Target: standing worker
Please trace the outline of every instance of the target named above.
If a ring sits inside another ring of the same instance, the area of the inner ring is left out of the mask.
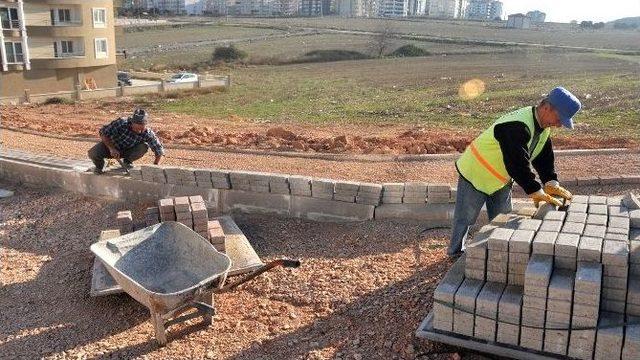
[[[127,118],[119,118],[101,128],[99,132],[101,141],[91,148],[88,152],[89,157],[95,165],[94,174],[102,174],[106,158],[122,159],[123,165],[127,168],[131,168],[133,161],[140,159],[151,148],[155,155],[154,164],[159,164],[164,154],[164,149],[160,141],[156,135],[151,129],[147,127],[148,119],[148,115],[146,111],[142,109],[136,109],[131,117]]]
[[[448,250],[448,256],[456,257],[462,253],[462,246],[467,236],[469,227],[475,223],[483,205],[486,204],[488,215],[490,221],[500,213],[507,213],[512,210],[511,197],[511,189],[513,181],[520,185],[538,207],[540,202],[546,202],[558,206],[562,205],[553,195],[569,200],[573,194],[560,186],[554,167],[554,154],[550,137],[551,127],[560,127],[573,128],[573,116],[581,109],[581,103],[575,96],[562,87],[556,87],[536,106],[528,106],[502,116],[489,128],[472,141],[455,164],[459,175],[452,233]],[[544,186],[537,182],[531,166],[536,170]]]

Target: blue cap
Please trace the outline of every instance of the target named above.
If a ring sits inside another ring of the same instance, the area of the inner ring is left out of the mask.
[[[572,117],[581,109],[581,103],[575,96],[563,87],[556,87],[550,91],[547,98],[549,102],[557,110],[562,125],[567,128],[573,129],[573,122]]]

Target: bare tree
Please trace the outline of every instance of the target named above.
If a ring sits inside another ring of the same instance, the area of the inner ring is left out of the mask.
[[[375,33],[372,37],[370,48],[373,55],[379,58],[383,57],[391,48],[393,44],[395,30],[394,26],[392,22],[387,20],[383,22]]]

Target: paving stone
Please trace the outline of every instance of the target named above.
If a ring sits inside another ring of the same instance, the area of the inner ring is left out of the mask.
[[[630,218],[630,227],[633,228],[640,228],[640,210],[633,210],[629,212]]]
[[[449,203],[450,197],[449,193],[434,193],[427,196],[426,203],[429,204],[440,204]]]
[[[567,353],[567,348],[569,341],[569,331],[555,330],[547,330],[546,332],[544,344],[544,351],[547,352],[565,356]]]
[[[625,338],[623,347],[622,352],[622,359],[626,360],[629,359],[640,359],[640,317],[633,316],[629,316],[627,319],[628,322],[634,324],[625,326]]]
[[[630,278],[628,282],[628,286],[627,301],[628,304],[640,305],[640,279],[636,278]]]
[[[607,205],[602,204],[589,204],[588,213],[590,214],[603,215],[607,216],[608,214],[608,210]]]
[[[558,221],[564,221],[565,217],[567,213],[563,211],[551,211],[547,213],[546,213],[543,219],[543,220]]]
[[[529,254],[531,251],[531,244],[535,235],[535,231],[519,229],[514,231],[509,241],[509,252],[522,253]]]
[[[351,195],[355,197],[357,195],[359,187],[359,183],[357,182],[341,181],[336,181],[335,184],[335,193],[339,193],[343,195]]]
[[[608,264],[603,266],[603,276],[623,277],[627,277],[628,276],[629,266],[627,265],[622,266],[612,265],[608,265]]]
[[[174,198],[174,206],[176,213],[179,212],[186,212],[190,211],[189,197],[183,196],[185,197],[178,197]]]
[[[629,255],[629,251],[628,244],[623,242],[615,241],[605,240],[603,245],[602,256],[602,260],[603,264],[607,265],[626,266],[628,263]]]
[[[596,330],[572,330],[570,334],[570,345],[568,349],[568,356],[574,358],[584,360],[592,360],[593,351],[595,344]]]
[[[606,227],[601,225],[597,225],[587,224],[584,229],[583,234],[585,236],[604,238],[604,237],[606,233]]]
[[[584,203],[578,203],[572,202],[567,209],[567,212],[570,213],[576,212],[579,213],[587,213],[588,208],[588,204]]]
[[[574,281],[574,272],[559,269],[555,269],[551,277],[548,289],[548,297],[551,299],[564,300],[571,301],[573,293]]]
[[[609,217],[608,227],[613,228],[629,229],[630,227],[630,220],[629,218],[621,217]]]
[[[573,257],[556,256],[554,259],[554,265],[556,268],[563,269],[571,270],[575,271],[577,267],[577,259]]]
[[[626,289],[617,289],[605,287],[603,287],[602,290],[602,295],[604,299],[618,301],[625,301],[626,303]]]
[[[578,261],[586,261],[601,262],[601,257],[602,251],[603,239],[599,238],[590,237],[582,236],[578,247]]]
[[[486,279],[486,270],[484,269],[480,269],[468,268],[469,267],[465,268],[465,277],[471,279],[485,281]]]
[[[544,330],[541,329],[529,328],[525,326],[521,326],[521,331],[520,346],[526,348],[539,351],[542,351],[543,347],[543,342]]]
[[[603,276],[602,269],[602,264],[595,262],[579,262],[577,267],[574,284],[574,288],[576,292],[581,292],[594,294],[597,293],[599,298],[602,276]]]
[[[393,196],[397,196],[398,194],[402,196],[404,192],[404,183],[384,183],[382,184],[383,188],[383,194],[393,194]]]
[[[622,183],[622,179],[618,176],[598,176],[600,185],[613,185],[620,184]]]
[[[467,256],[465,259],[465,268],[480,269],[485,269],[486,265],[485,260],[483,259],[472,258]]]
[[[553,257],[547,255],[543,255],[535,254],[531,258],[526,269],[525,276],[525,285],[544,287],[548,287],[549,282],[553,268]]]
[[[627,193],[622,199],[622,203],[630,210],[636,210],[640,209],[640,200],[637,196],[632,193]]]
[[[507,252],[509,248],[509,240],[513,234],[514,230],[510,229],[500,228],[496,228],[491,234],[488,240],[488,250],[495,250]]]
[[[428,187],[428,184],[423,182],[405,182],[404,186],[404,190],[405,194],[408,193],[415,193],[424,194],[426,198],[426,196]]]
[[[507,283],[507,273],[505,270],[504,272],[500,271],[501,272],[487,270],[486,275],[486,281],[503,283]]]
[[[597,318],[598,316],[599,310],[599,306],[594,306],[577,303],[573,303],[573,311],[572,315],[574,316],[590,318]]]
[[[486,260],[487,257],[488,241],[487,239],[478,240],[477,235],[476,235],[471,243],[466,246],[465,253],[467,259],[472,258]]]
[[[330,179],[321,179],[313,178],[311,181],[311,196],[315,198],[326,199],[332,199],[334,192],[335,181]]]
[[[585,195],[574,195],[571,200],[571,204],[581,203],[584,204],[588,204],[589,200],[589,196]]]
[[[620,234],[629,237],[630,229],[628,228],[621,228],[611,227],[607,227],[606,233]]]
[[[605,196],[591,195],[590,194],[588,203],[591,204],[601,204],[606,205],[607,203],[607,197]]]
[[[476,302],[476,314],[493,319],[493,323],[495,327],[495,322],[498,318],[498,307],[499,301],[505,288],[505,284],[490,282],[486,282],[478,295]]]
[[[527,284],[524,288],[524,295],[546,299],[548,294],[548,287],[534,286]]]
[[[614,217],[619,217],[628,218],[629,216],[629,210],[626,206],[622,205],[610,205],[609,204],[608,209],[609,216]]]
[[[523,308],[531,308],[541,310],[546,310],[547,300],[546,298],[527,295],[525,289],[525,293],[523,296]]]
[[[353,203],[355,203],[356,199],[356,197],[351,195],[341,195],[336,193],[333,198],[334,200],[339,201]]]
[[[530,257],[531,256],[527,253],[523,253],[516,252],[512,253],[509,253],[509,258],[510,266],[512,262],[514,265],[519,264],[523,266],[521,266],[523,274]]]
[[[567,301],[550,299],[547,302],[547,312],[553,312],[567,314],[570,316],[571,312],[572,305],[572,301],[571,300]]]
[[[534,219],[524,219],[519,223],[518,230],[526,230],[537,231],[542,223],[542,220]]]
[[[554,254],[557,256],[570,257],[577,257],[577,251],[580,239],[580,237],[576,234],[560,233],[557,238],[555,244]]]
[[[582,235],[585,227],[585,223],[565,222],[562,228],[561,233],[568,234],[573,234]]]
[[[311,182],[312,178],[310,177],[293,175],[289,177],[289,182],[291,190],[291,195],[304,196],[312,196],[311,186]]]
[[[605,311],[600,313],[600,319],[598,325],[600,328],[597,330],[596,343],[594,354],[594,360],[602,360],[619,359],[621,356],[623,342],[624,332],[622,327],[609,327],[609,326],[622,323],[624,319],[622,315]]]
[[[461,257],[454,264],[445,275],[436,288],[434,292],[434,299],[450,304],[454,304],[454,297],[457,290],[464,279],[464,270],[465,260]]]
[[[471,279],[465,279],[458,289],[455,295],[454,324],[453,331],[460,334],[468,336],[473,336],[473,327],[474,321],[475,303],[477,296],[481,290],[483,285],[483,281]]]
[[[586,224],[589,224],[606,226],[608,218],[607,215],[602,215],[589,213],[587,217]]]
[[[538,231],[533,241],[532,246],[532,254],[554,255],[554,251],[555,243],[558,233],[556,232]]]
[[[528,326],[536,327],[540,327],[540,328],[544,327],[545,321],[545,310],[528,307],[525,307],[523,302],[522,315],[522,324]]]
[[[509,272],[508,275],[507,280],[507,284],[510,285],[514,285],[523,286],[524,284],[524,274],[516,273]]]
[[[602,298],[601,301],[601,310],[620,314],[624,314],[625,312],[625,306],[626,302],[624,301],[610,300],[611,299]]]
[[[640,229],[631,229],[629,233],[629,240],[632,241],[640,241]]]
[[[573,315],[572,318],[572,328],[576,329],[580,329],[584,330],[594,328],[597,326],[599,315],[595,317],[584,317]]]
[[[615,277],[605,276],[607,277],[603,277],[602,287],[605,288],[617,289],[621,289],[625,290],[627,289],[628,281],[629,277]]]
[[[560,232],[563,225],[563,221],[544,220],[539,229],[539,231]]]
[[[535,216],[538,211],[537,207],[531,206],[527,206],[520,208],[516,211],[517,215],[523,216],[527,218],[533,218],[533,216]]]
[[[625,243],[629,241],[628,236],[628,235],[619,234],[617,233],[613,233],[607,232],[605,235],[605,240],[609,240],[614,241],[623,242]]]
[[[586,223],[587,215],[586,213],[578,212],[568,212],[566,217],[565,222],[569,222]]]
[[[636,316],[640,316],[640,305],[632,304],[627,303],[626,308],[626,313],[627,315]]]

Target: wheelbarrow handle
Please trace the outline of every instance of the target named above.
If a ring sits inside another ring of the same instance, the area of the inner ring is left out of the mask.
[[[270,262],[263,266],[259,268],[245,277],[235,282],[213,290],[213,292],[218,293],[222,293],[227,292],[241,285],[274,268],[279,266],[291,268],[295,268],[299,267],[302,263],[298,260],[284,259],[279,259]]]

